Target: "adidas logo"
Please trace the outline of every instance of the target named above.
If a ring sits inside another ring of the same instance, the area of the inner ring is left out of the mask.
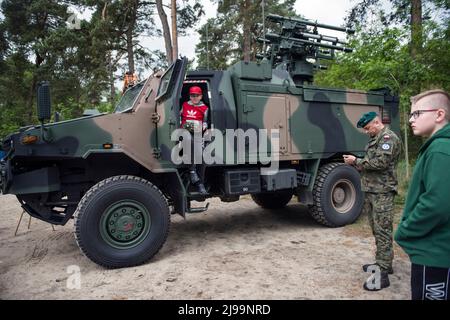
[[[195,117],[197,113],[197,111],[192,110],[188,110],[187,112],[189,117]]]

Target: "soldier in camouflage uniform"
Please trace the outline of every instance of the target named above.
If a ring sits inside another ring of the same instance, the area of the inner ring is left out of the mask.
[[[364,158],[357,158],[351,155],[344,155],[344,161],[348,164],[356,166],[361,172],[362,180],[362,192],[364,190],[369,210],[368,215],[369,221],[376,243],[376,263],[362,266],[364,271],[373,270],[371,266],[379,267],[381,272],[381,278],[378,286],[368,285],[373,282],[373,275],[363,284],[365,289],[371,291],[379,290],[390,285],[388,275],[393,273],[392,265],[393,257],[393,220],[394,198],[397,192],[397,186],[396,167],[401,151],[401,141],[395,133],[385,126],[384,126],[379,117],[375,112],[369,112],[362,116],[357,125],[360,128],[364,128],[365,132],[371,137],[366,147],[366,154]]]

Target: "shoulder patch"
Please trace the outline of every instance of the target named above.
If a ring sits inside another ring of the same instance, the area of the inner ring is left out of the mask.
[[[382,149],[385,151],[389,151],[391,149],[391,145],[387,143],[383,143],[385,144],[382,144]]]

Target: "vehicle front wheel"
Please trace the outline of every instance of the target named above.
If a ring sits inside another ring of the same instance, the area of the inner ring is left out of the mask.
[[[93,186],[84,196],[80,202],[75,213],[75,234],[78,245],[83,253],[95,263],[108,268],[116,268],[136,266],[144,263],[151,259],[160,249],[166,241],[170,225],[170,213],[168,204],[164,196],[158,188],[148,181],[138,177],[130,176],[116,176],[104,180]]]

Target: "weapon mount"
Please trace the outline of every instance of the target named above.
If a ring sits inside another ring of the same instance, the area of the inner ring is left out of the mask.
[[[319,60],[332,60],[335,56],[335,51],[350,52],[354,50],[348,47],[347,43],[336,37],[320,34],[318,28],[344,32],[349,35],[355,34],[353,29],[346,28],[323,24],[303,19],[279,16],[280,15],[269,14],[265,19],[271,22],[276,23],[281,25],[281,30],[278,34],[274,33],[267,33],[264,38],[257,38],[258,41],[266,44],[269,49],[256,57],[260,59],[269,59],[273,68],[287,70],[290,74],[296,85],[301,85],[305,82],[313,82],[313,69],[326,69],[326,67],[319,64]]]

